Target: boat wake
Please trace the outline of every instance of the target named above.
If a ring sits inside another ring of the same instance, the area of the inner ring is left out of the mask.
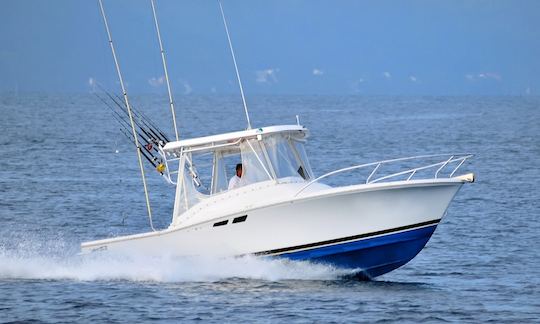
[[[329,266],[304,262],[248,256],[235,258],[189,257],[182,258],[172,257],[162,257],[93,255],[79,256],[72,252],[68,255],[63,255],[55,251],[46,252],[35,250],[22,249],[10,250],[0,247],[0,280],[11,279],[98,281],[121,280],[143,282],[147,281],[156,282],[213,282],[233,278],[239,278],[274,281],[287,280],[334,280],[350,275],[351,271],[340,270]]]

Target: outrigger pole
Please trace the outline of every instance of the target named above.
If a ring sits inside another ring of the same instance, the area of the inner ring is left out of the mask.
[[[157,34],[158,41],[159,43],[162,61],[167,88],[169,97],[169,102],[171,110],[174,130],[175,134],[176,141],[179,141],[179,136],[176,122],[176,118],[173,100],[169,78],[168,73],[166,62],[164,49],[162,43],[159,26],[156,12],[154,0],[150,0],[152,8],[153,16]]]
[[[144,189],[145,196],[148,215],[151,229],[155,231],[152,220],[152,216],[148,192],[142,159],[141,148],[139,144],[138,138],[132,113],[127,94],[120,69],[115,50],[105,13],[103,5],[102,0],[98,0],[100,8],[107,34],[109,43],[114,61],[124,100],[128,113],[130,121],[133,139],[136,146],[137,155]]]
[[[226,20],[222,5],[220,0],[218,0],[219,5],[224,25],[227,36],[229,46],[233,61],[238,81],[240,89],[242,99],[245,112],[248,126],[248,129],[251,129],[251,125],[246,102],[245,98],[242,84],[238,68],[236,61],[234,52]]]

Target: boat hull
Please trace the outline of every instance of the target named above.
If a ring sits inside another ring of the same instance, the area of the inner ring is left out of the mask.
[[[375,186],[363,185],[340,188],[332,188],[301,197],[295,197],[280,203],[268,204],[263,207],[242,208],[242,201],[247,200],[251,203],[261,198],[238,195],[242,200],[234,201],[234,195],[230,200],[239,205],[240,210],[223,217],[212,217],[207,221],[183,227],[125,237],[89,242],[82,245],[83,252],[108,250],[117,253],[135,253],[140,254],[186,256],[200,255],[233,256],[250,254],[272,256],[330,264],[339,268],[354,269],[360,274],[370,278],[381,275],[401,266],[416,256],[426,244],[444,214],[449,204],[463,183],[451,180],[444,182],[405,182]],[[276,192],[261,193],[269,196],[283,192],[285,188],[275,188]],[[208,207],[199,209],[208,212],[212,209]],[[258,195],[262,190],[254,190]],[[223,195],[222,201],[229,198]]]
[[[423,248],[429,240],[438,225],[422,225],[416,228],[398,232],[351,241],[343,243],[337,243],[329,246],[319,247],[315,247],[304,251],[280,254],[280,256],[293,260],[307,260],[312,262],[329,264],[338,268],[353,269],[358,277],[368,279],[376,277],[396,269],[412,260]]]

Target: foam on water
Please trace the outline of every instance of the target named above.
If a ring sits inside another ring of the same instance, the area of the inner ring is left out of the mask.
[[[63,256],[61,251],[52,251],[48,253],[41,253],[37,251],[21,250],[8,250],[0,247],[0,279],[28,279],[92,281],[101,280],[156,281],[154,282],[217,281],[229,278],[240,278],[270,280],[332,280],[350,274],[351,271],[341,270],[324,265],[282,259],[247,256],[232,258],[204,257],[161,257],[106,255],[108,254],[79,256],[74,254]]]

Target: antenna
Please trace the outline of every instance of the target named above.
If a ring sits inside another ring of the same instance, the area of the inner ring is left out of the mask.
[[[179,136],[176,121],[176,117],[175,113],[173,99],[170,84],[167,67],[166,62],[164,49],[162,43],[159,26],[155,6],[155,1],[151,0],[152,11],[156,29],[158,41],[159,43],[162,61],[164,72],[166,82],[169,98],[169,102],[171,110],[174,130],[175,132],[176,141],[179,141]]]
[[[107,34],[109,43],[114,61],[118,77],[121,87],[125,104],[127,108],[128,113],[132,131],[133,138],[136,146],[138,161],[142,178],[144,190],[146,201],[147,210],[150,223],[150,227],[155,231],[152,220],[152,216],[148,192],[145,176],[144,169],[142,162],[141,153],[141,148],[139,144],[132,112],[131,107],[129,103],[128,96],[124,84],[122,76],[120,69],[111,35],[108,24],[103,5],[102,0],[98,0],[100,8]]]
[[[248,129],[251,129],[251,125],[246,102],[239,72],[238,67],[236,61],[234,52],[227,24],[222,5],[220,0],[218,0],[223,21],[228,40],[229,46],[231,53],[236,73],[239,85],[243,103],[244,108],[248,125]]]

